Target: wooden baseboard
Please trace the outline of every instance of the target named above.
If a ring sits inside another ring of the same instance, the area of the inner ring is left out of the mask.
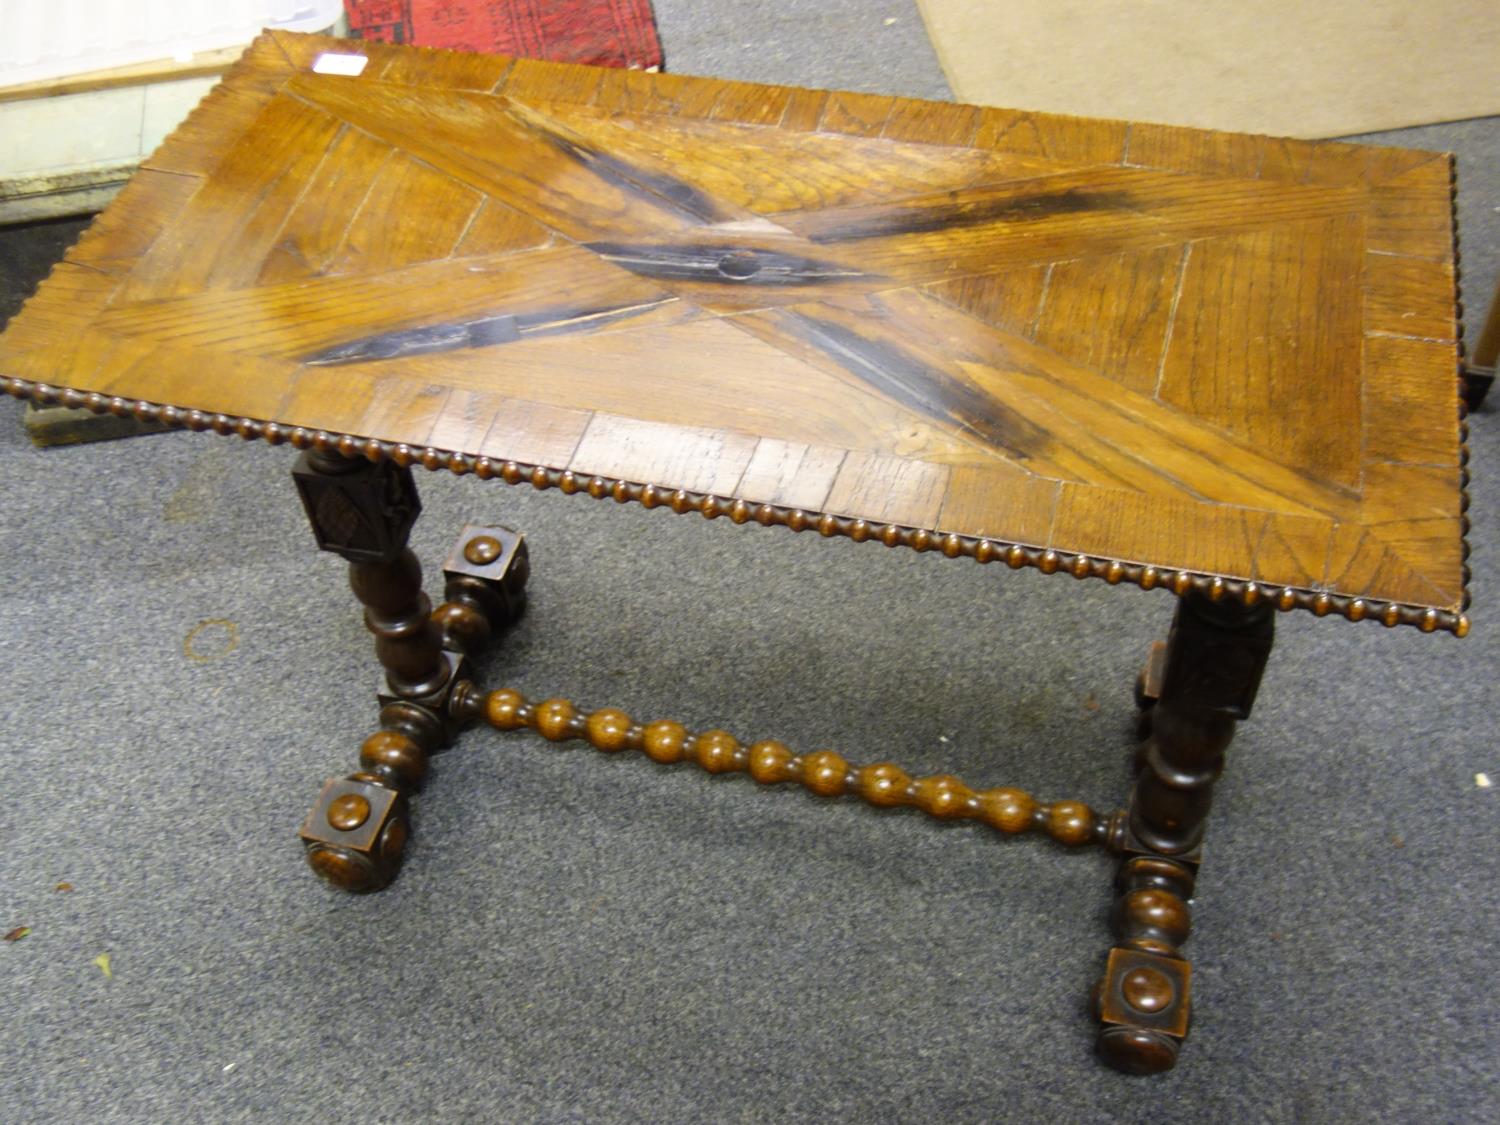
[[[23,424],[31,441],[39,447],[45,447],[111,440],[144,434],[164,432],[167,428],[158,423],[141,421],[131,416],[121,417],[110,414],[96,414],[86,409],[57,406],[41,407],[29,403],[24,414]]]
[[[59,173],[0,177],[0,224],[24,223],[73,215],[87,215],[101,210],[115,197],[138,166],[138,161],[133,161]]]
[[[221,74],[243,53],[244,44],[231,47],[197,53],[186,59],[167,58],[121,67],[82,73],[51,79],[0,87],[0,102],[14,101],[71,94],[130,85],[139,85]]]

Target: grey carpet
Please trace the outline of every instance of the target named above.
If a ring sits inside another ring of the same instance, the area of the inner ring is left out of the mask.
[[[478,730],[436,763],[405,872],[384,895],[354,899],[325,890],[306,873],[293,833],[323,778],[348,771],[373,718],[371,653],[336,558],[317,555],[287,480],[291,451],[184,433],[45,452],[27,446],[14,402],[0,408],[3,678],[0,709],[0,930],[29,924],[31,936],[0,948],[0,1120],[77,1122],[292,1121],[1494,1121],[1500,1033],[1494,977],[1500,882],[1500,789],[1477,789],[1476,771],[1500,777],[1494,730],[1497,431],[1488,411],[1473,424],[1474,633],[1467,641],[1294,614],[1281,619],[1277,655],[1221,785],[1189,951],[1196,970],[1194,1029],[1177,1072],[1155,1080],[1128,1079],[1096,1065],[1084,1000],[1109,944],[1110,860],[787,790]],[[489,682],[843,752],[1114,807],[1126,785],[1133,671],[1170,616],[1171,597],[760,528],[422,473],[426,509],[413,545],[435,561],[466,518],[501,520],[528,531],[535,563],[530,613],[484,667]],[[910,2],[656,1],[672,70],[942,96],[944,83]],[[1459,151],[1465,265],[1477,317],[1500,264],[1500,123],[1490,120],[1394,133],[1381,140]],[[6,260],[59,234],[0,231]]]

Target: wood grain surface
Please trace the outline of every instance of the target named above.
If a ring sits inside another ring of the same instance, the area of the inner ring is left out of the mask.
[[[440,452],[429,459],[468,466],[474,459],[761,505],[857,524],[977,541],[1082,559],[1115,582],[1120,565],[1256,584],[1269,594],[1359,617],[1384,603],[1459,632],[1466,588],[1450,158],[1437,154],[1285,140],[439,52],[275,33],[263,36],[143,168],[0,337],[0,375],[12,380]],[[367,55],[359,78],[313,73],[324,50]]]

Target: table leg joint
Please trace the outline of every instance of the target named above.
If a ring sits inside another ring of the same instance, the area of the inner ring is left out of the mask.
[[[423,785],[431,756],[454,741],[461,728],[481,715],[467,659],[520,612],[528,569],[524,538],[510,529],[468,526],[446,569],[448,601],[435,614],[422,588],[421,564],[406,543],[421,505],[410,468],[315,450],[303,453],[292,473],[319,546],[348,560],[350,587],[364,610],[384,676],[377,690],[381,727],[362,742],[359,772],[327,782],[300,832],[309,863],[320,876],[339,888],[360,893],[382,889],[396,876],[410,832],[410,797]]]

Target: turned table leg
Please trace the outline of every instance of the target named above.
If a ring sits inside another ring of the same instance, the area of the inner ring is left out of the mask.
[[[363,607],[384,677],[378,692],[381,728],[362,743],[359,772],[327,782],[300,832],[311,868],[334,886],[351,891],[379,890],[395,878],[409,834],[408,798],[421,786],[431,754],[446,746],[475,713],[466,657],[520,611],[526,574],[525,540],[507,529],[468,527],[446,568],[448,601],[435,614],[421,586],[421,564],[406,542],[421,507],[410,470],[387,461],[372,463],[333,452],[309,451],[300,456],[292,474],[320,547],[348,559],[350,586]]]
[[[1119,871],[1114,923],[1118,941],[1095,994],[1095,1010],[1103,1026],[1097,1043],[1100,1055],[1117,1069],[1141,1075],[1170,1070],[1189,1027],[1191,969],[1179,952],[1190,932],[1189,908],[1212,791],[1237,722],[1248,717],[1273,640],[1273,606],[1263,603],[1251,606],[1189,595],[1179,601],[1167,644],[1153,651],[1138,692],[1143,740],[1133,795],[1114,844],[1125,856]]]

